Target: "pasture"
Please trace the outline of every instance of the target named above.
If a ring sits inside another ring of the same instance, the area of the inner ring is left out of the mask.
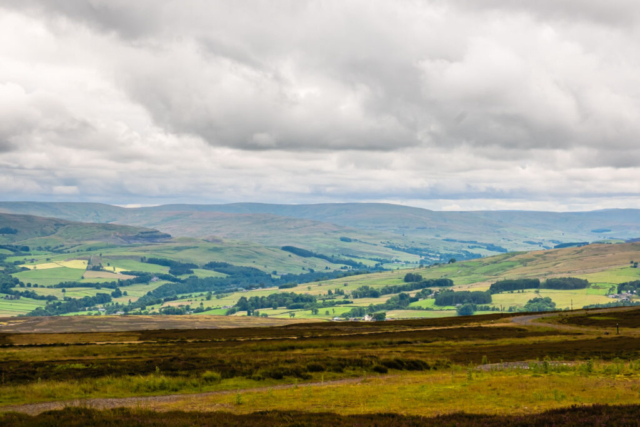
[[[0,293],[0,317],[19,316],[17,315],[25,314],[37,308],[45,305],[45,301],[31,299],[29,298],[21,298],[18,300],[7,300],[3,298],[7,295]]]
[[[64,267],[60,267],[58,268],[54,268],[42,270],[37,269],[33,270],[16,273],[13,276],[25,283],[37,284],[40,286],[48,286],[57,284],[62,282],[79,281],[81,280],[86,270]]]

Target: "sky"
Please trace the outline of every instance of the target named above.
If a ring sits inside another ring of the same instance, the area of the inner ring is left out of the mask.
[[[88,201],[127,205],[247,202],[285,203],[388,202],[441,210],[515,209],[560,211],[640,207],[640,3],[636,0],[425,0],[273,1],[151,0],[1,0],[0,5],[0,200]]]

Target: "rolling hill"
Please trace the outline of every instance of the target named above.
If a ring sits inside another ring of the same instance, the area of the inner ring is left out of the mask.
[[[29,215],[0,214],[0,242],[7,244],[19,243],[23,245],[44,246],[53,246],[92,242],[98,242],[116,244],[151,243],[168,241],[172,236],[149,228],[110,224],[76,222],[55,218],[47,218]]]
[[[167,205],[137,208],[123,208],[104,204],[74,203],[1,202],[0,212],[45,216],[77,221],[112,223],[154,228],[176,236],[199,237],[215,235],[224,238],[250,241],[272,247],[295,245],[321,253],[348,255],[371,259],[375,258],[398,259],[414,262],[422,256],[433,260],[450,255],[461,259],[470,256],[464,252],[485,256],[507,251],[549,249],[558,244],[572,242],[590,242],[615,239],[627,240],[640,236],[640,211],[631,209],[560,213],[551,212],[505,211],[442,212],[391,204],[365,203],[294,205],[243,203],[220,205]],[[350,242],[342,241],[341,237],[350,238]]]

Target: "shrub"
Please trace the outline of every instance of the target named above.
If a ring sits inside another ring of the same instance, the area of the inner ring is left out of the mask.
[[[417,359],[404,359],[396,358],[394,359],[384,359],[380,361],[380,364],[389,369],[401,370],[418,371],[428,370],[431,368],[429,364],[421,360]]]
[[[380,363],[387,368],[392,369],[399,370],[403,370],[404,365],[398,360],[400,359],[383,359]]]
[[[372,369],[373,371],[381,374],[385,374],[388,373],[388,368],[382,365],[374,365]]]
[[[306,368],[298,365],[293,365],[285,367],[280,366],[276,367],[267,369],[261,372],[262,376],[278,380],[282,379],[286,376],[295,377],[303,379],[310,379],[311,377],[308,372]]]
[[[219,373],[211,371],[206,371],[202,376],[202,380],[207,383],[217,383],[221,381],[222,377]]]
[[[309,372],[321,372],[325,371],[325,366],[319,363],[311,363],[307,365],[307,368]]]

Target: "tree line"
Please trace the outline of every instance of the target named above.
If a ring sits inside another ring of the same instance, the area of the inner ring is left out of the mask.
[[[545,289],[566,290],[585,289],[591,284],[586,280],[572,277],[549,278],[542,284],[539,279],[513,279],[498,281],[494,283],[490,286],[489,292],[493,294],[512,291],[528,289]]]
[[[409,292],[422,289],[436,287],[450,287],[454,285],[453,281],[450,279],[438,279],[422,280],[421,275],[416,275],[420,277],[419,282],[411,282],[404,285],[387,285],[378,289],[365,285],[356,289],[351,292],[351,296],[354,298],[377,298],[384,295],[400,293],[401,292]],[[431,294],[430,289],[427,295]]]
[[[329,256],[317,253],[293,246],[283,246],[281,250],[294,254],[298,256],[308,258],[312,257],[322,259],[335,264],[341,264],[350,266],[353,268],[364,268],[366,267],[363,263],[347,259],[337,257],[333,256]]]

